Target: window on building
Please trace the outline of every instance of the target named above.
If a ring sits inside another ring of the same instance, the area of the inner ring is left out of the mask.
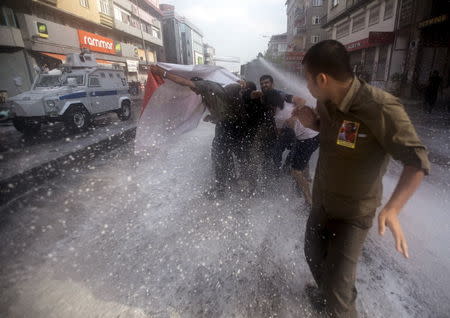
[[[314,44],[319,42],[320,40],[320,36],[318,35],[312,35],[311,38],[311,43],[312,43]]]
[[[89,1],[87,0],[80,0],[80,4],[82,7],[89,8]]]
[[[323,4],[323,0],[313,0],[312,2],[312,6],[316,7],[324,5]]]
[[[104,14],[109,15],[110,13],[110,9],[108,0],[98,0],[99,7],[99,11]]]
[[[0,25],[7,26],[15,27],[17,28],[18,26],[14,16],[13,10],[9,8],[4,7],[0,7]]]
[[[386,0],[385,5],[384,16],[384,20],[386,20],[392,17],[393,16],[394,8],[394,0]]]
[[[365,12],[353,18],[352,34],[353,33],[359,31],[365,28],[366,15]]]
[[[380,10],[380,6],[378,5],[370,9],[369,16],[369,26],[372,25],[377,24],[379,21]]]
[[[159,39],[161,38],[161,34],[160,29],[157,28],[153,26],[150,28],[152,28],[152,32],[151,34],[155,37]]]
[[[331,4],[332,8],[336,7],[339,3],[339,0],[331,0]]]
[[[122,11],[121,14],[121,20],[122,22],[130,25],[131,23],[130,18],[131,20],[131,16]]]
[[[315,25],[320,24],[320,16],[313,16],[312,19],[312,24]]]
[[[344,37],[348,35],[349,35],[349,22],[346,22],[336,27],[336,38],[339,39]]]

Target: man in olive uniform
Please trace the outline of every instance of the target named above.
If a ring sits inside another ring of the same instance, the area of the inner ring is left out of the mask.
[[[313,205],[307,224],[305,238],[305,255],[311,271],[323,297],[326,313],[332,317],[357,317],[355,302],[357,294],[355,286],[357,262],[362,250],[363,245],[382,197],[382,178],[386,171],[389,155],[403,164],[404,168],[394,192],[378,216],[379,233],[383,236],[386,226],[390,229],[395,240],[396,250],[409,258],[407,243],[398,216],[402,208],[418,187],[430,166],[425,148],[419,139],[411,122],[403,107],[395,97],[356,78],[353,74],[346,49],[340,42],[329,40],[319,43],[310,48],[303,60],[309,90],[318,101],[317,112],[307,106],[301,109],[299,117],[303,125],[320,132],[320,149],[313,189]]]
[[[241,84],[230,84],[224,87],[217,83],[212,81],[199,79],[200,78],[187,79],[183,77],[169,72],[156,65],[152,65],[151,70],[154,74],[159,75],[172,81],[180,85],[188,87],[194,92],[202,97],[202,101],[211,114],[207,120],[216,124],[215,132],[215,136],[213,140],[211,153],[213,168],[215,175],[214,185],[206,194],[210,199],[219,198],[223,198],[226,184],[232,178],[233,168],[233,160],[232,153],[240,139],[240,135],[244,125],[244,118],[242,102]]]

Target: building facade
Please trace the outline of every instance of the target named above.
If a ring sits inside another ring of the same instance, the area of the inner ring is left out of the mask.
[[[422,1],[404,0],[399,1],[399,13],[395,35],[393,58],[393,62],[391,66],[391,73],[401,80],[400,91],[399,93],[405,96],[418,98],[423,94],[424,88],[427,85],[429,76],[432,71],[437,70],[443,78],[442,97],[447,100],[450,99],[449,93],[450,81],[450,33],[448,32],[450,24],[450,2],[443,0]]]
[[[216,64],[214,59],[216,55],[215,48],[212,46],[206,43],[204,43],[203,46],[203,50],[205,59],[205,63],[203,64],[210,65],[214,65]]]
[[[398,2],[399,0],[329,0],[326,21],[323,26],[327,33],[329,38],[338,40],[345,45],[350,54],[351,64],[355,73],[360,77],[374,85],[385,89],[388,88],[388,84],[394,49],[394,44]]]
[[[326,21],[328,0],[288,0],[286,3],[287,25],[287,41],[288,43],[286,57],[286,63],[291,66],[288,67],[297,72],[302,72],[301,61],[306,51],[313,45],[329,37],[326,32],[322,27]]]
[[[283,62],[286,54],[288,45],[287,39],[287,35],[288,34],[284,33],[283,34],[273,35],[270,40],[268,44],[268,48],[265,55],[267,59],[271,60],[275,62]]]
[[[8,0],[0,7],[3,18],[0,28],[0,76],[0,90],[5,91],[8,96],[12,96],[29,89],[36,75],[35,67],[52,69],[57,67],[64,62],[66,53],[79,53],[84,47],[95,53],[98,63],[110,65],[119,64],[126,70],[129,81],[138,79],[142,82],[146,80],[147,68],[146,62],[156,62],[163,52],[162,47],[163,42],[161,28],[162,15],[157,4],[148,0],[135,0],[131,1],[119,0],[34,0],[12,1]]]
[[[187,65],[196,64],[204,64],[205,60],[203,48],[203,35],[201,31],[187,19],[177,14],[173,5],[161,4],[160,6],[163,16],[163,22],[164,42],[166,61],[170,63],[183,64]]]

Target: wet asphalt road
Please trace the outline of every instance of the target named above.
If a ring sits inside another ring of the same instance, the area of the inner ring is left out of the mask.
[[[137,158],[132,155],[132,145],[127,145],[99,157],[87,166],[70,170],[0,208],[0,288],[0,316],[5,317],[320,317],[311,309],[304,292],[305,285],[312,282],[303,254],[303,234],[308,212],[291,179],[286,175],[268,185],[269,190],[249,199],[239,192],[239,185],[229,193],[226,200],[208,201],[202,195],[211,176],[209,148],[213,132],[211,125],[202,124],[198,129],[181,137],[178,142],[145,158]],[[361,297],[357,305],[363,316],[372,317],[445,317],[449,309],[447,262],[423,247],[424,266],[435,266],[432,270],[421,271],[417,265],[408,265],[393,252],[387,252],[375,235],[370,235],[362,259],[358,282]]]

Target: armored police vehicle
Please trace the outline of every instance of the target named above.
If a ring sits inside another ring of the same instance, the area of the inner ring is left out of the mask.
[[[93,54],[84,52],[80,54],[69,54],[66,58],[66,64],[63,64],[62,70],[54,70],[44,73],[40,72],[33,84],[31,90],[15,96],[9,99],[14,116],[13,123],[16,129],[23,133],[28,134],[38,132],[42,124],[60,121],[64,122],[65,126],[72,131],[82,131],[90,124],[91,119],[95,116],[109,112],[116,112],[121,120],[128,120],[131,115],[131,101],[128,92],[128,84],[123,70],[114,67],[110,68],[98,65]]]

